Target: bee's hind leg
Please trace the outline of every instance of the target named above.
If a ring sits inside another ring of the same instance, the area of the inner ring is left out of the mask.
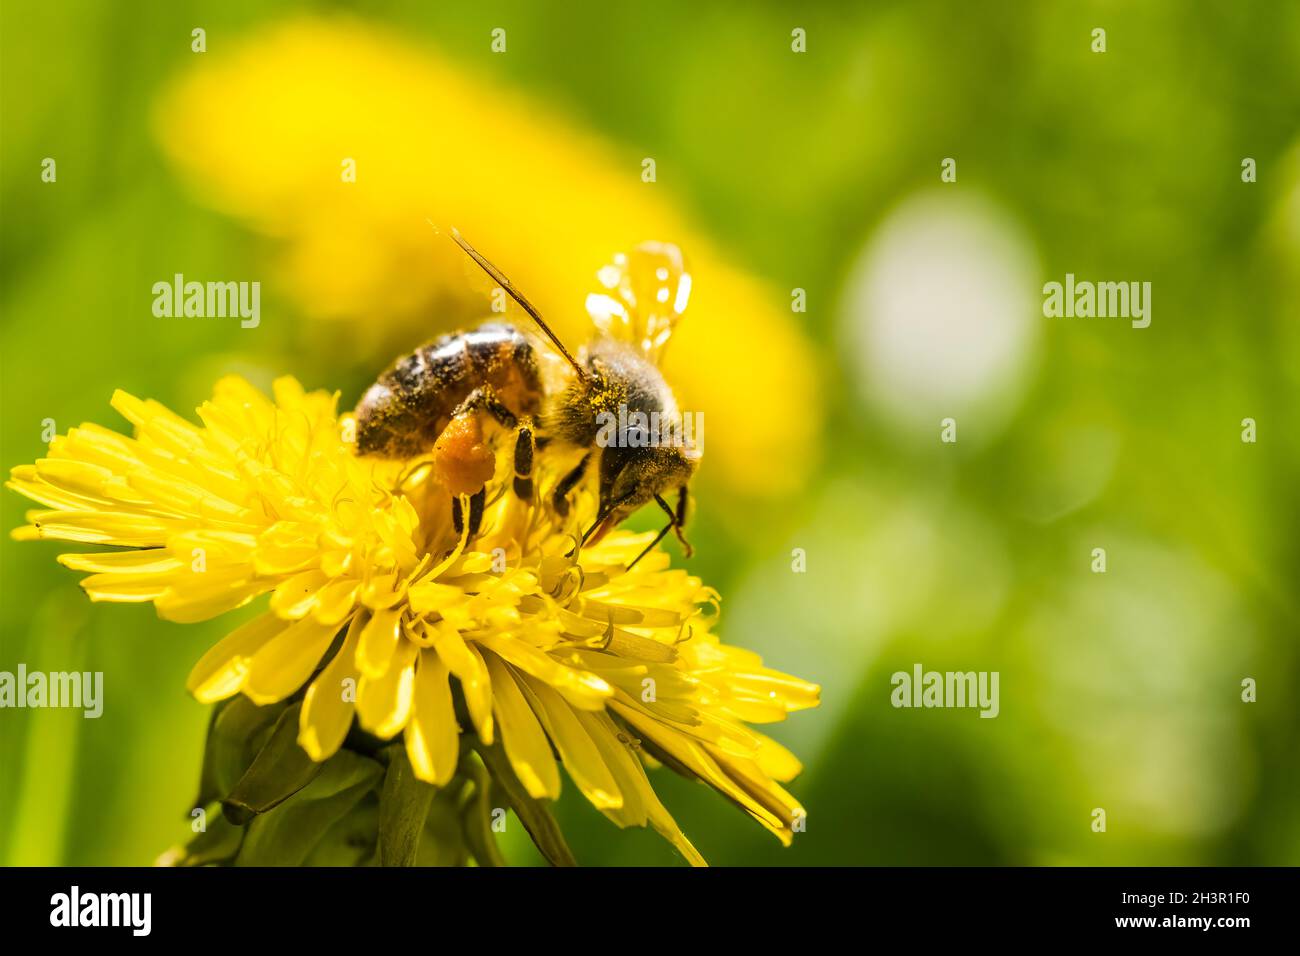
[[[452,411],[450,420],[435,442],[432,457],[436,477],[452,495],[452,512],[454,525],[458,535],[464,528],[463,520],[468,518],[470,535],[477,534],[485,506],[487,483],[492,479],[496,461],[490,445],[484,439],[479,412],[486,412],[505,427],[513,429],[519,425],[518,418],[500,402],[489,387],[485,386],[475,390]],[[464,494],[470,497],[469,515],[462,514],[461,498]]]
[[[452,412],[450,416],[454,419],[468,413],[483,410],[505,428],[514,429],[518,423],[518,417],[499,400],[491,387],[486,384],[474,389]]]
[[[468,536],[471,540],[476,537],[480,528],[484,512],[486,493],[486,487],[483,487],[469,497],[469,532]],[[452,496],[452,519],[454,529],[457,535],[462,534],[464,529],[464,519],[460,496]]]

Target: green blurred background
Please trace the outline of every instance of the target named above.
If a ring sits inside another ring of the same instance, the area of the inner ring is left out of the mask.
[[[159,323],[149,312],[152,283],[173,274],[240,277],[259,247],[240,226],[196,202],[161,156],[149,119],[158,91],[188,63],[190,28],[236,37],[295,12],[348,10],[529,92],[621,144],[652,144],[680,202],[733,260],[778,289],[805,288],[809,310],[791,316],[817,352],[826,418],[816,476],[797,496],[756,506],[743,525],[719,519],[721,491],[700,490],[693,568],[724,594],[723,638],[761,651],[771,665],[823,684],[823,706],[771,729],[807,762],[793,789],[808,809],[807,829],[787,851],[713,793],[660,770],[654,783],[685,831],[713,864],[1294,864],[1300,861],[1300,623],[1297,482],[1300,465],[1300,5],[1279,3],[892,3],[717,6],[672,0],[650,4],[35,3],[5,0],[0,28],[3,366],[0,462],[7,468],[42,455],[41,422],[121,424],[106,403],[115,387],[192,410],[221,372],[290,373],[358,395],[367,370],[223,324]],[[186,836],[208,712],[183,691],[189,666],[230,624],[169,625],[148,606],[89,606],[50,544],[0,543],[0,670],[104,670],[107,708],[98,721],[57,710],[0,712],[0,860],[9,864],[145,864]],[[1069,272],[1083,279],[1152,281],[1153,325],[1140,331],[1119,320],[1043,319],[1040,286]],[[1000,671],[1001,715],[890,707],[890,674],[919,662],[929,669]],[[579,860],[592,864],[673,863],[673,854],[654,834],[615,830],[569,786],[558,812]],[[4,492],[0,525],[19,526],[26,502]],[[486,37],[508,24],[511,54],[493,58]],[[42,157],[58,156],[58,187],[40,182]],[[939,420],[958,420],[958,444],[939,442]],[[790,53],[791,28],[807,29],[808,53]],[[957,159],[958,182],[940,184],[942,158]],[[1090,52],[1092,28],[1107,29],[1107,53]],[[791,549],[806,549],[808,572],[791,573]],[[1257,161],[1258,183],[1241,182],[1242,158]],[[1240,701],[1244,677],[1258,681],[1258,702]],[[1258,442],[1240,441],[1244,417],[1257,420]],[[1095,547],[1107,549],[1107,573],[1090,571]],[[1107,833],[1092,832],[1094,807],[1107,810]],[[513,834],[507,854],[535,860]]]

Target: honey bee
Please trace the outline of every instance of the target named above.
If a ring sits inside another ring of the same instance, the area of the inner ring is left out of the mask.
[[[558,382],[547,381],[532,340],[514,325],[500,320],[444,335],[395,361],[364,394],[355,410],[357,453],[404,459],[430,454],[435,475],[450,493],[456,533],[477,534],[485,503],[485,484],[492,478],[496,459],[483,431],[484,414],[515,434],[513,493],[524,501],[532,501],[534,451],[551,445],[582,451],[581,459],[551,490],[551,507],[562,518],[569,513],[569,496],[594,466],[598,476],[598,511],[577,546],[596,541],[645,504],[656,502],[669,521],[632,566],[673,530],[689,556],[692,551],[684,536],[689,483],[702,454],[695,443],[652,441],[644,422],[679,418],[675,395],[659,368],[663,351],[686,307],[692,283],[678,247],[664,243],[646,243],[597,272],[602,290],[587,297],[587,308],[597,332],[575,357],[511,281],[454,230],[451,237],[532,319],[567,367]],[[468,515],[462,514],[461,496],[468,496]],[[664,498],[675,489],[675,506]]]

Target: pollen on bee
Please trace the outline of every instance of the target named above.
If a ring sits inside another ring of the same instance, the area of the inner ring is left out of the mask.
[[[434,472],[441,483],[451,495],[471,495],[483,487],[494,475],[495,455],[484,437],[482,424],[477,414],[467,413],[453,418],[436,441],[434,449]]]

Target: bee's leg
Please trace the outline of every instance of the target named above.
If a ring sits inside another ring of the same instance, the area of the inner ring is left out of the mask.
[[[485,385],[474,389],[450,414],[453,419],[463,414],[481,410],[488,412],[499,424],[508,429],[514,429],[518,423],[517,416],[506,407],[496,396],[491,387]]]
[[[690,558],[693,554],[693,549],[684,536],[684,527],[687,515],[689,496],[687,487],[684,485],[678,488],[678,497],[673,526],[677,537],[683,548],[685,557]]]
[[[686,557],[692,557],[693,549],[685,539],[682,528],[686,517],[688,494],[686,487],[682,485],[679,489],[676,510],[672,507],[659,495],[655,495],[655,500],[670,519],[670,523],[663,528],[646,548],[628,566],[629,570],[656,546],[666,535],[671,530],[675,531],[677,536],[683,547]]]
[[[659,507],[668,512],[668,521],[650,543],[628,565],[628,571],[632,570],[642,558],[649,554],[668,532],[677,527],[677,517],[664,499],[657,495],[653,498],[659,502]]]
[[[483,517],[486,495],[486,487],[480,489],[470,497],[469,518],[469,535],[471,539],[477,536]]]
[[[477,536],[482,521],[486,495],[486,486],[469,497],[469,538],[472,539]],[[464,520],[460,497],[452,496],[452,519],[455,532],[458,536],[463,532]]]
[[[453,496],[453,519],[457,514],[459,495],[477,495],[494,475],[495,457],[484,441],[480,412],[486,412],[505,427],[513,430],[518,424],[518,418],[497,399],[490,387],[483,386],[474,390],[452,411],[449,422],[435,440],[432,457],[435,475]],[[471,520],[471,527],[476,531],[476,524]]]
[[[534,450],[534,439],[531,419],[526,419],[520,424],[515,446],[513,488],[515,495],[523,501],[530,502],[533,496],[533,482],[532,477]]]
[[[561,517],[567,516],[569,509],[569,503],[566,497],[582,478],[590,461],[591,453],[587,452],[574,468],[561,479],[554,489],[552,500],[554,510]]]
[[[659,544],[659,543],[675,525],[671,523],[660,530],[652,542],[626,567],[629,571],[644,557]]]

